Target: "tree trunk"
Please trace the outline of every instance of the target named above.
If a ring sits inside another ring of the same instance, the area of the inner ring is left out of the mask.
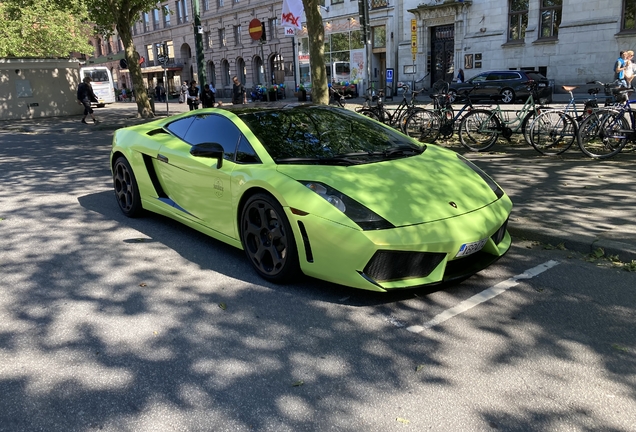
[[[307,21],[307,29],[309,41],[310,69],[312,88],[312,102],[327,105],[329,102],[329,96],[327,79],[324,56],[324,28],[320,11],[320,4],[318,0],[303,0],[303,4]]]
[[[117,30],[124,46],[126,59],[133,86],[135,99],[138,109],[137,117],[150,118],[156,116],[151,109],[146,87],[145,89],[138,56],[136,53],[129,25],[121,25],[117,23]]]

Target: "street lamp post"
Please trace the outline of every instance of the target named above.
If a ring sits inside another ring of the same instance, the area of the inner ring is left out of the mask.
[[[199,83],[199,89],[202,90],[206,80],[205,73],[204,61],[202,29],[200,17],[200,9],[199,0],[191,0],[194,22],[194,30],[195,44],[197,68]]]

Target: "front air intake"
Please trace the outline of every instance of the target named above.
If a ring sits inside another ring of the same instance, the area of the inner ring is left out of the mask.
[[[384,251],[380,250],[375,253],[364,269],[364,274],[378,282],[385,282],[413,278],[418,278],[427,277],[446,257],[445,253],[416,252],[404,251]]]

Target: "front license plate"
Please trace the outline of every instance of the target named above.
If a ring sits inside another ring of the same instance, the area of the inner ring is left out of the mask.
[[[544,83],[540,83],[539,82],[538,87],[546,87],[546,84]]]
[[[470,255],[479,251],[483,248],[487,241],[487,239],[482,239],[482,240],[475,242],[463,244],[460,249],[456,256],[457,257],[465,256]]]

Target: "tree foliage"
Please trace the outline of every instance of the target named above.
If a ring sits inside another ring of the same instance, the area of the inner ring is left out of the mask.
[[[149,12],[159,6],[156,0],[91,0],[87,2],[89,18],[93,22],[98,33],[106,35],[113,33],[113,28],[117,32],[124,47],[126,59],[132,82],[139,115],[143,117],[151,117],[153,116],[143,79],[139,59],[134,46],[131,28],[140,18],[140,13]]]
[[[70,0],[64,5],[54,0],[40,0],[34,1],[6,0],[0,2],[0,57],[27,57],[48,58],[61,57],[68,58],[71,52],[92,53],[94,48],[87,42],[93,28],[87,22],[87,11],[77,2]]]

